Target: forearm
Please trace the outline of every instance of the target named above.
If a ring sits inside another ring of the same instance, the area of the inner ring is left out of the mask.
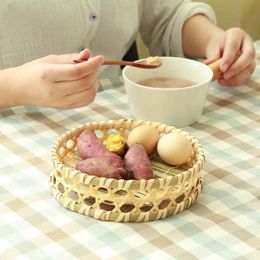
[[[19,96],[20,96],[15,89],[15,87],[13,83],[14,79],[14,74],[13,76],[12,72],[13,68],[9,69],[0,70],[0,109],[3,108],[7,108],[15,106],[20,105]]]
[[[195,15],[186,21],[183,27],[182,38],[182,44],[184,53],[187,57],[194,58],[206,58],[206,50],[209,42],[215,40],[213,39],[219,38],[219,35],[225,32],[219,28],[212,23],[208,18],[202,15]]]

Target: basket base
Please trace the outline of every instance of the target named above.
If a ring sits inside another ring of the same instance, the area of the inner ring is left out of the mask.
[[[88,216],[92,217],[96,219],[105,221],[124,222],[143,222],[156,220],[163,219],[167,217],[175,215],[179,213],[193,205],[201,191],[203,185],[201,176],[200,175],[196,184],[188,196],[184,200],[179,203],[177,202],[166,208],[152,211],[138,213],[132,212],[123,213],[121,212],[119,213],[107,210],[93,208],[83,203],[80,203],[72,199],[65,198],[63,194],[56,188],[52,185],[50,186],[50,190],[54,198],[64,207],[72,211]],[[52,178],[53,174],[49,177]]]

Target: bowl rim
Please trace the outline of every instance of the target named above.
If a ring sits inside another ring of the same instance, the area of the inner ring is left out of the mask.
[[[159,59],[165,60],[163,59],[169,59],[178,61],[179,60],[184,61],[189,63],[198,64],[203,67],[209,72],[209,76],[208,79],[202,81],[196,84],[182,88],[172,88],[150,87],[139,84],[136,82],[130,79],[126,76],[127,70],[132,69],[136,69],[141,70],[139,69],[146,70],[148,69],[136,68],[132,67],[128,65],[124,67],[122,71],[122,75],[123,79],[129,81],[130,83],[135,85],[142,89],[149,89],[155,91],[167,92],[178,91],[184,91],[186,90],[204,86],[206,84],[213,80],[213,71],[205,64],[196,60],[191,59],[182,57],[161,56],[160,56],[159,55]],[[145,58],[137,60],[137,62],[145,60]],[[152,70],[156,70],[156,68],[154,69],[149,69]]]

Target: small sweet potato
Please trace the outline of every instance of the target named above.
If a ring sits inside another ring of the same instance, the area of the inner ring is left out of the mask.
[[[145,179],[147,180],[153,178],[153,172],[152,168],[151,163],[143,146],[139,144],[133,144],[128,150],[124,158],[124,163],[127,170],[128,171],[133,175],[134,179]]]
[[[107,153],[104,157],[100,157],[100,158],[104,158],[109,164],[117,168],[120,172],[121,178],[128,180],[129,179],[132,177],[131,173],[127,171],[124,164],[124,160],[119,156],[111,152],[109,153]]]
[[[122,179],[122,171],[126,171],[121,167],[117,167],[112,164],[111,163],[109,158],[103,157],[99,157],[97,158],[89,158],[81,161],[76,165],[76,169],[87,174],[96,176],[101,177],[111,178],[118,179]]]
[[[84,129],[79,136],[77,144],[77,150],[79,155],[82,159],[91,158],[101,157],[105,156],[106,153],[110,153],[106,148],[98,139],[96,135],[93,131],[89,129]]]

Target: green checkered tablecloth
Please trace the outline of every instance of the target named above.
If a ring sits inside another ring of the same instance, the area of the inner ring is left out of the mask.
[[[198,139],[205,149],[206,159],[203,175],[204,187],[196,203],[190,208],[176,215],[162,220],[142,223],[120,223],[100,221],[68,210],[62,207],[50,194],[48,181],[51,170],[50,153],[53,143],[65,131],[86,122],[110,119],[131,118],[127,101],[121,79],[107,79],[101,81],[103,91],[99,92],[94,103],[88,107],[64,111],[52,109],[31,107],[20,107],[0,111],[0,259],[112,259],[246,259],[260,259],[260,58],[260,52],[257,56],[258,65],[252,78],[246,85],[236,88],[221,87],[213,82],[210,87],[207,101],[203,115],[199,122],[185,129]],[[260,50],[260,44],[256,45]]]

